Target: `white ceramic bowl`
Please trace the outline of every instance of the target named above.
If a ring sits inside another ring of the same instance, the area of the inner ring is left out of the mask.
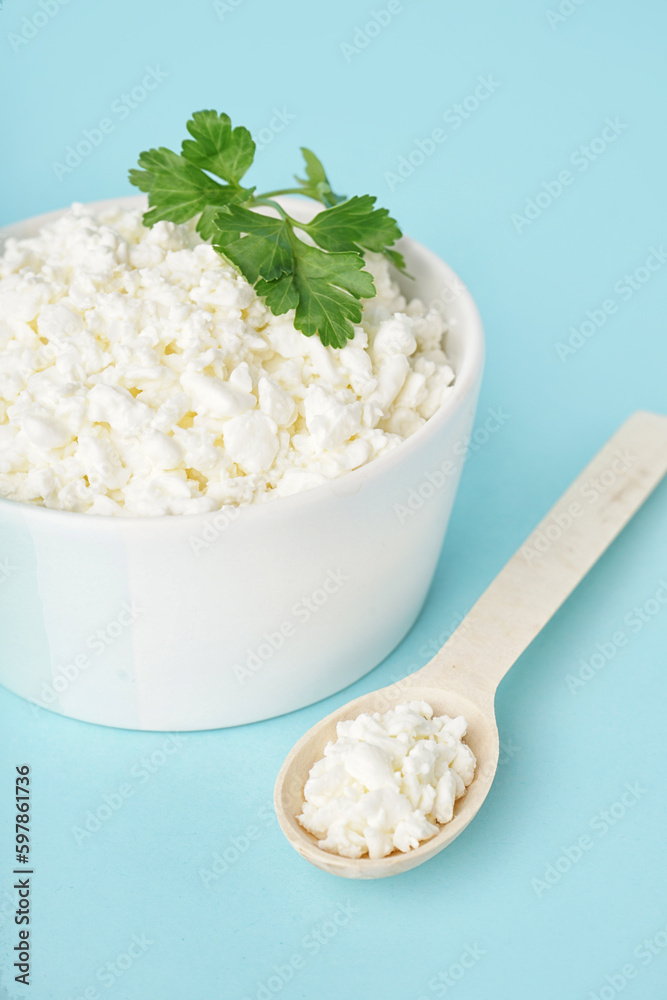
[[[443,407],[421,429],[391,453],[311,491],[236,510],[233,518],[223,513],[151,518],[119,518],[70,513],[0,499],[0,682],[15,693],[62,714],[95,723],[147,730],[195,730],[249,723],[294,710],[337,692],[371,670],[399,643],[416,619],[431,582],[460,476],[475,411],[483,364],[483,337],[480,319],[471,296],[448,266],[419,244],[405,238],[400,245],[415,281],[404,284],[406,293],[427,300],[444,297],[451,322],[446,348],[458,375]],[[54,212],[6,228],[3,235],[26,237],[62,213]],[[98,202],[95,207],[142,204],[141,197]],[[289,202],[293,212],[304,202]]]

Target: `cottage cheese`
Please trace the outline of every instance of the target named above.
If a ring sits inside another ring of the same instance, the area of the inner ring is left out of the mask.
[[[83,205],[76,205],[33,238],[8,241],[0,263],[0,497],[68,510],[111,515],[193,514],[287,495],[316,486],[375,459],[415,432],[441,405],[455,376],[443,351],[444,320],[438,308],[403,299],[383,257],[369,255],[366,266],[374,274],[378,296],[364,303],[363,319],[345,348],[333,349],[294,330],[292,313],[276,318],[241,275],[199,238],[192,226],[160,222],[151,229],[143,227],[139,210],[110,209],[95,215]]]
[[[433,709],[425,701],[400,705],[382,714],[362,714],[352,721],[337,723],[337,740],[326,745],[323,758],[314,764],[305,786],[303,812],[298,818],[302,826],[317,838],[322,849],[350,858],[358,858],[367,854],[372,858],[384,857],[395,850],[407,852],[439,831],[437,825],[452,820],[455,800],[462,796],[473,779],[476,761],[473,751],[462,741],[468,728],[464,717],[433,717]]]

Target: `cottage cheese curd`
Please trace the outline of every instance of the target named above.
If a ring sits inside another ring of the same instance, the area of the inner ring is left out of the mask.
[[[163,222],[145,229],[139,210],[108,209],[95,215],[83,205],[76,205],[33,238],[8,241],[0,263],[0,496],[66,510],[111,515],[193,514],[287,495],[310,488],[373,460],[411,435],[440,407],[455,376],[442,349],[446,324],[438,308],[402,297],[384,258],[369,254],[367,266],[374,276],[378,295],[364,303],[363,318],[352,340],[342,349],[329,348],[295,330],[292,313],[276,318],[241,275],[198,237],[193,226]]]
[[[337,740],[328,744],[321,759],[314,764],[304,789],[304,807],[298,819],[302,826],[317,838],[322,849],[355,859],[367,854],[372,858],[384,857],[395,850],[406,852],[437,833],[438,826],[452,820],[455,800],[462,796],[473,778],[476,762],[473,752],[463,741],[467,728],[466,718],[434,717],[432,707],[423,701],[399,705],[385,713],[361,714],[356,719],[337,723]]]

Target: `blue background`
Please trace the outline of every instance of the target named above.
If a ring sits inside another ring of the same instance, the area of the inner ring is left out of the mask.
[[[36,0],[5,0],[0,16],[2,155],[0,159],[0,224],[69,204],[130,193],[125,174],[143,148],[179,144],[190,112],[213,106],[259,134],[279,111],[291,119],[258,156],[252,182],[275,187],[298,167],[298,145],[310,145],[322,157],[337,188],[349,193],[375,192],[408,232],[446,258],[470,286],[486,323],[488,358],[478,420],[500,405],[510,418],[469,460],[433,588],[417,625],[390,658],[351,689],[296,714],[235,730],[189,734],[169,756],[160,751],[166,736],[108,730],[59,718],[0,690],[2,776],[0,924],[13,945],[10,881],[13,765],[28,761],[34,770],[34,985],[19,992],[36,1000],[87,996],[133,1000],[373,997],[401,1000],[450,995],[459,1000],[524,997],[659,1000],[667,978],[664,841],[666,766],[664,712],[667,611],[663,608],[634,633],[623,619],[655,594],[667,572],[667,488],[661,487],[502,684],[496,702],[505,754],[489,798],[469,831],[433,861],[397,879],[353,884],[311,868],[290,849],[269,809],[274,777],[287,750],[303,731],[338,704],[420,667],[586,461],[630,412],[638,408],[666,411],[665,266],[628,295],[626,280],[665,238],[665,5],[580,2],[558,21],[556,0],[448,3],[409,0],[364,48],[342,50],[372,17],[373,3],[239,0],[227,5],[71,1],[51,15],[28,41],[15,38],[40,9]],[[115,125],[98,147],[59,180],[53,165],[105,116]],[[628,644],[574,692],[566,681],[621,627],[629,634]],[[73,831],[125,782],[134,794],[79,845]],[[559,357],[560,345],[610,298],[617,309],[577,350]],[[448,137],[402,182],[386,178],[437,127]],[[134,936],[146,936],[143,953],[109,986],[95,978],[98,970],[124,952]],[[573,179],[529,224],[512,219],[565,169]],[[167,76],[126,114],[111,110],[145,75],[150,66]],[[593,845],[546,889],[535,883],[586,833]],[[480,74],[500,85],[464,120],[452,109],[475,91]],[[583,167],[581,150],[601,134],[607,118],[620,120],[619,135]],[[627,783],[639,782],[638,798],[605,830],[599,815],[619,802]],[[216,853],[232,861],[211,880]],[[636,972],[624,983],[618,971],[629,962]],[[13,997],[5,958],[3,995]],[[469,968],[456,964],[467,946]]]

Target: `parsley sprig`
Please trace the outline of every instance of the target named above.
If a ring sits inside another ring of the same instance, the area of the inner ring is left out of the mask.
[[[186,125],[192,138],[183,141],[180,154],[162,147],[140,153],[139,168],[130,171],[130,182],[148,194],[149,207],[143,222],[150,227],[162,219],[181,224],[198,215],[197,231],[252,284],[276,316],[295,309],[295,327],[308,336],[318,334],[323,344],[342,348],[354,335],[353,325],[360,323],[362,312],[361,300],[374,297],[375,288],[371,274],[364,269],[364,251],[383,253],[399,270],[406,270],[402,255],[392,247],[402,233],[385,208],[375,208],[375,198],[369,195],[346,198],[333,191],[321,162],[310,150],[303,148],[305,178],[295,177],[298,186],[258,194],[255,187],[245,187],[240,182],[254,161],[255,143],[249,131],[241,125],[233,128],[228,115],[210,110],[195,112]],[[288,194],[299,194],[319,202],[325,207],[308,224],[291,217],[274,198]],[[275,209],[277,217],[252,210],[263,205]]]

